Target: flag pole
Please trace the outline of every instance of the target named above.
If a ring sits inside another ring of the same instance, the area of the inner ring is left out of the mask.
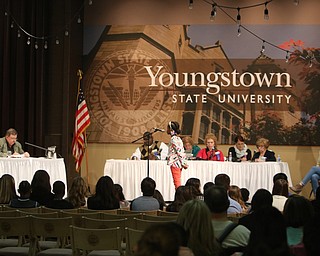
[[[77,104],[78,106],[79,95],[81,83],[83,73],[81,69],[78,69],[77,73],[78,79],[77,90],[76,105],[78,108]],[[80,165],[79,172],[80,177],[82,177],[81,172],[81,167]]]

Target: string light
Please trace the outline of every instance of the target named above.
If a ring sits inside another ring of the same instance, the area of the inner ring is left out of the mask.
[[[10,27],[13,28],[14,28],[14,23],[12,21]]]
[[[44,44],[44,49],[47,49],[48,47],[48,42],[46,40]]]
[[[64,35],[65,33],[65,36],[69,36],[69,32],[66,28]]]
[[[18,29],[17,32],[17,37],[20,38],[21,36],[20,29]]]
[[[55,42],[57,46],[58,45],[60,44],[59,38],[56,38]]]
[[[299,4],[299,0],[295,0],[293,1],[294,5],[298,6]]]
[[[30,45],[31,41],[29,40],[31,40],[29,36],[27,40],[27,45]]]
[[[286,63],[290,62],[289,61],[290,54],[289,56],[289,51],[287,51],[286,54]]]
[[[240,9],[238,6],[237,11],[238,9],[237,20],[237,24],[240,25],[241,23],[241,17],[240,13]]]
[[[241,25],[238,25],[238,29],[237,32],[238,32],[237,36],[240,37],[241,35]]]
[[[89,0],[88,4],[91,5],[93,4],[93,1],[91,0]]]
[[[267,20],[269,20],[269,12],[267,7],[267,3],[265,3],[264,15],[264,19]]]
[[[78,24],[82,23],[81,22],[81,18],[79,14],[77,21]]]
[[[38,44],[36,40],[34,47],[37,51],[38,48]]]
[[[189,0],[189,6],[188,4],[189,9],[193,9],[193,0]]]
[[[264,53],[265,51],[265,41],[264,39],[261,47],[261,53]]]
[[[216,16],[216,4],[212,4],[212,8],[210,18],[211,21],[215,21],[214,20]]]

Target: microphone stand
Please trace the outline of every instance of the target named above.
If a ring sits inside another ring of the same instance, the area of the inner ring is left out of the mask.
[[[51,150],[47,148],[42,147],[37,145],[26,142],[25,143],[25,144],[30,146],[44,150],[45,152],[51,152],[53,156],[56,152],[54,151],[56,150]],[[47,153],[45,154],[48,155]]]
[[[147,177],[149,177],[150,169],[150,161],[149,157],[150,151],[149,147],[153,144],[149,145],[150,139],[150,138],[152,135],[153,134],[159,130],[156,130],[152,132],[148,132],[148,134],[144,136],[142,136],[135,140],[130,143],[134,143],[141,139],[147,138],[148,139],[147,154]]]

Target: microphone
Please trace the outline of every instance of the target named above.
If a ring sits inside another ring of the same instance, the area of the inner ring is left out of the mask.
[[[161,132],[165,132],[165,130],[164,129],[156,128],[157,127],[153,128],[155,132],[157,131]]]

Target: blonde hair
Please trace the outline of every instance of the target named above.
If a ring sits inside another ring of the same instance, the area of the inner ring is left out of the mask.
[[[208,133],[205,137],[205,144],[207,144],[207,142],[210,138],[211,139],[214,141],[214,147],[216,150],[217,146],[217,137],[212,133]]]
[[[214,232],[211,220],[211,213],[207,205],[201,200],[196,199],[186,202],[181,208],[176,222],[182,226],[186,230],[189,235],[188,246],[193,251],[195,255],[212,255],[217,251],[217,246],[215,243]]]
[[[265,138],[259,138],[256,142],[256,146],[258,147],[262,145],[263,146],[264,146],[267,150],[270,144],[269,140]]]
[[[235,185],[231,185],[229,188],[229,196],[240,204],[243,210],[246,210],[247,208],[243,200],[240,189],[239,187]]]
[[[72,183],[68,192],[68,195],[67,200],[75,207],[73,208],[78,208],[85,205],[86,203],[86,198],[89,196],[89,192],[88,187],[85,181],[82,177],[78,176],[73,179]]]
[[[183,143],[184,145],[188,143],[190,143],[193,147],[194,143],[191,137],[190,136],[186,136],[182,138]]]

